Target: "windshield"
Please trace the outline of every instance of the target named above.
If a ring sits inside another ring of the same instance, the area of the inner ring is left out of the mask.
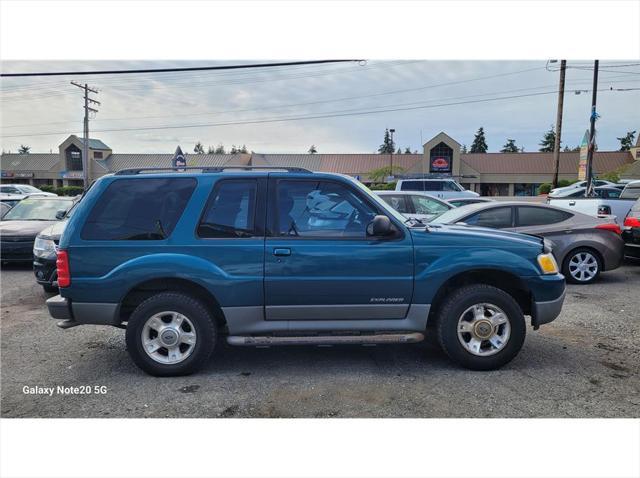
[[[16,187],[23,192],[28,193],[34,193],[43,192],[38,189],[30,185],[21,185]]]
[[[378,205],[381,206],[388,215],[393,217],[397,219],[398,221],[403,222],[407,220],[405,216],[395,210],[387,204],[379,197],[374,193],[366,186],[360,182],[350,179],[351,183],[366,193],[368,197]]]
[[[640,198],[640,184],[632,184],[634,185],[629,185],[625,188],[620,196],[620,198],[625,199],[636,199]]]
[[[56,215],[60,210],[68,210],[72,204],[70,200],[53,198],[51,199],[30,199],[28,198],[21,201],[9,211],[5,215],[2,220],[42,220],[53,221],[57,220]]]

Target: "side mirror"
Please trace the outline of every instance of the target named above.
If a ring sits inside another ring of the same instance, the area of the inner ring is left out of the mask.
[[[56,219],[61,220],[64,218],[67,212],[66,210],[58,210],[55,215]]]
[[[394,229],[390,220],[387,216],[383,215],[376,215],[371,223],[368,224],[367,229],[367,235],[372,236],[387,236],[393,233]]]

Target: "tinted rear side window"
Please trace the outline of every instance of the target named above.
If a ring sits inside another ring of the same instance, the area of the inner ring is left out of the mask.
[[[213,194],[207,204],[206,209],[198,226],[197,235],[203,238],[226,238],[251,237],[255,235],[255,219],[257,191],[257,180],[223,180],[216,184]]]
[[[85,240],[161,240],[170,236],[182,214],[198,182],[193,178],[155,178],[151,179],[141,178],[130,179],[119,179],[112,182],[102,194],[92,209],[82,230],[81,237]]]
[[[414,191],[443,191],[443,181],[410,181],[403,181],[401,185],[401,190]]]
[[[522,227],[552,224],[561,222],[572,216],[572,213],[540,207],[518,207],[518,226]]]

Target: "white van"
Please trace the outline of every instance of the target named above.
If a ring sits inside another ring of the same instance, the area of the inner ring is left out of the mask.
[[[443,199],[448,199],[468,197],[479,197],[478,193],[471,191],[465,190],[459,183],[452,179],[444,178],[436,179],[403,179],[398,181],[395,189],[398,191],[418,191],[423,192],[435,197]]]

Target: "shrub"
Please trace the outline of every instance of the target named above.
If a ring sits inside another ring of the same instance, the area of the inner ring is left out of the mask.
[[[540,185],[538,189],[538,194],[548,194],[550,191],[552,187],[552,184],[548,183],[544,183]]]
[[[80,186],[66,186],[58,188],[54,191],[54,192],[59,195],[64,196],[75,196],[83,193],[84,192],[84,188]]]
[[[390,183],[373,183],[368,187],[372,190],[395,190],[396,185],[395,181]]]
[[[558,181],[558,187],[566,187],[578,181],[574,180],[568,180],[564,179]]]
[[[55,192],[56,188],[54,186],[50,185],[44,185],[40,186],[36,186],[42,191],[47,192]]]

